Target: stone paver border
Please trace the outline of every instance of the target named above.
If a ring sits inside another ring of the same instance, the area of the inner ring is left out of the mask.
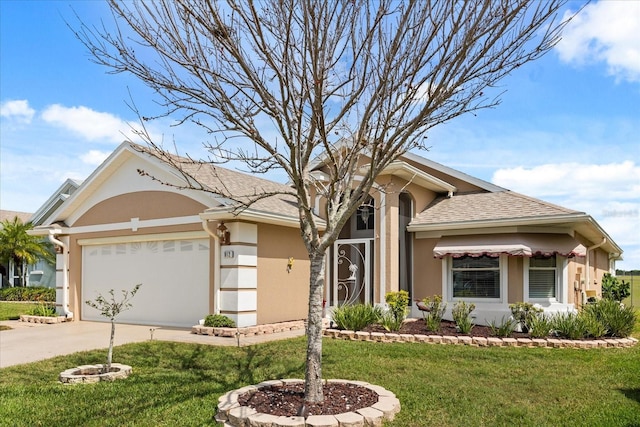
[[[107,373],[99,373],[103,368],[104,365],[100,364],[94,365],[84,365],[63,371],[59,377],[59,381],[66,384],[96,383],[102,381],[113,381],[126,378],[132,373],[132,366],[115,363],[111,363],[111,371]]]
[[[66,322],[68,319],[64,316],[47,316],[25,315],[20,315],[20,321],[24,322],[35,323],[53,324],[58,323]]]
[[[246,327],[234,328],[228,328],[206,327],[202,325],[196,325],[192,327],[191,332],[192,334],[196,334],[223,337],[236,337],[243,338],[253,336],[305,329],[305,320],[297,320],[295,321],[291,321]]]
[[[282,379],[262,382],[256,385],[249,385],[222,395],[218,400],[217,412],[215,416],[216,421],[224,427],[266,426],[273,427],[378,427],[386,420],[393,420],[395,416],[400,410],[400,403],[395,394],[379,386],[364,382],[339,379],[327,380],[327,383],[335,382],[353,384],[368,388],[378,394],[379,398],[377,403],[370,407],[363,408],[359,410],[336,415],[313,415],[306,418],[302,417],[297,417],[274,416],[269,414],[261,413],[247,406],[241,406],[238,402],[238,398],[245,393],[257,390],[262,387],[285,384],[294,382],[298,383],[304,381],[299,379]]]
[[[356,341],[381,342],[394,342],[440,344],[467,345],[481,347],[530,347],[553,348],[579,348],[583,349],[598,348],[613,348],[634,347],[639,341],[633,337],[623,338],[613,338],[589,340],[547,339],[513,338],[454,336],[401,334],[391,333],[351,331],[332,329],[324,329],[323,334],[327,337],[337,339]]]

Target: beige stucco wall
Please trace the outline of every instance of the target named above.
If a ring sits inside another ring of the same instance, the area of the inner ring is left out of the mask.
[[[96,204],[85,213],[73,224],[67,224],[74,227],[81,226],[125,222],[135,218],[143,220],[178,217],[196,215],[208,208],[196,201],[182,195],[170,192],[154,191],[145,191],[122,194],[108,199]]]
[[[421,300],[426,297],[430,297],[434,295],[442,295],[442,260],[433,257],[433,251],[438,239],[414,239],[414,278],[413,282],[414,290],[414,299]]]
[[[507,303],[511,304],[512,303],[524,301],[524,286],[523,282],[524,278],[523,274],[524,262],[524,258],[521,257],[507,256],[508,264],[508,275]]]
[[[292,320],[306,319],[308,310],[309,276],[310,263],[298,229],[264,224],[258,224],[258,250],[257,273],[258,277],[257,296],[257,324],[262,324]],[[287,273],[287,263],[290,257],[294,257],[294,263],[291,271]]]

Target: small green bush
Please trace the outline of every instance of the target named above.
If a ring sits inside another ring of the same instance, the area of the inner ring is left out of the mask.
[[[396,332],[399,331],[408,313],[409,295],[407,291],[402,290],[395,292],[388,292],[385,296],[385,300],[388,306],[386,311],[381,314],[380,321],[381,325],[388,331]]]
[[[236,326],[234,321],[230,318],[224,315],[218,314],[213,315],[207,315],[204,320],[204,326],[209,327],[231,327],[231,328]]]
[[[0,289],[0,301],[25,301],[32,302],[36,301],[55,302],[56,298],[56,288],[38,287],[10,287]]]
[[[533,338],[546,338],[552,333],[553,329],[553,322],[552,318],[549,318],[539,313],[536,315],[531,317],[530,322],[528,334]]]
[[[630,296],[630,283],[623,280],[620,280],[616,277],[608,273],[605,273],[601,282],[602,286],[602,294],[603,298],[608,299],[619,302]]]
[[[509,337],[514,331],[516,326],[516,322],[503,316],[502,318],[502,322],[499,324],[493,321],[489,321],[489,327],[493,336],[502,337]]]
[[[583,316],[581,316],[577,313],[571,312],[566,312],[564,313],[559,313],[553,316],[552,320],[553,326],[553,330],[561,337],[573,340],[582,339],[587,335],[587,326]]]
[[[468,304],[464,301],[460,301],[455,304],[452,311],[452,316],[455,323],[461,334],[469,334],[474,326],[472,319],[470,315],[473,310],[475,310],[475,303]]]
[[[509,305],[512,315],[515,321],[521,325],[522,332],[528,332],[533,318],[539,314],[543,311],[542,309],[534,306],[533,304],[524,302],[517,302]]]
[[[602,299],[593,304],[590,304],[585,307],[584,312],[589,313],[590,316],[598,320],[606,331],[606,335],[614,337],[627,337],[633,332],[637,318],[634,308],[631,306],[624,306],[617,301],[612,299]]]
[[[368,304],[356,304],[352,305],[344,305],[333,309],[332,318],[339,329],[348,330],[359,331],[370,325],[378,322],[381,317],[381,309]]]
[[[429,310],[428,312],[423,312],[423,316],[427,330],[435,332],[438,331],[442,321],[447,304],[442,302],[442,295],[435,295],[431,298],[424,298],[422,302],[426,305]]]
[[[55,305],[43,303],[41,303],[32,309],[28,311],[29,316],[30,315],[38,316],[53,317],[57,316]]]

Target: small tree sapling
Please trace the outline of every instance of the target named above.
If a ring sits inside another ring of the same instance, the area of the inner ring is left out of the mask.
[[[107,361],[104,367],[104,372],[110,372],[112,360],[113,348],[115,332],[115,322],[116,318],[120,313],[129,309],[132,305],[130,301],[135,296],[141,285],[142,284],[137,284],[130,292],[126,290],[122,290],[122,297],[121,301],[116,301],[113,288],[109,292],[110,297],[108,299],[100,294],[92,301],[88,299],[85,303],[91,307],[100,311],[100,314],[105,317],[110,319],[111,325],[110,340],[107,357]]]

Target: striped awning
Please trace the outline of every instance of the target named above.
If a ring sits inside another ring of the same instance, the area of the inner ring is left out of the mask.
[[[525,256],[529,257],[537,255],[547,256],[558,255],[567,257],[586,256],[586,248],[572,237],[566,234],[535,234],[525,233],[523,234],[491,234],[460,236],[450,236],[442,237],[433,249],[434,257],[441,258],[448,256],[458,257],[467,256],[498,256],[502,254],[513,256]]]

